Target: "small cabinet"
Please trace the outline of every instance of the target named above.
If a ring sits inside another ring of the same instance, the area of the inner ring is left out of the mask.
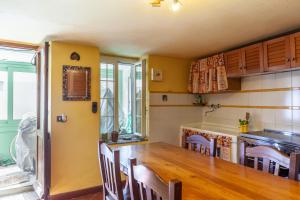
[[[226,72],[228,77],[237,77],[242,75],[243,73],[242,63],[241,56],[241,50],[239,49],[231,51],[225,53],[224,56],[225,60]]]
[[[291,67],[290,50],[290,36],[283,36],[285,37],[281,37],[267,41],[263,43],[264,53],[264,71],[275,71],[279,70],[288,69]]]
[[[263,72],[263,44],[261,43],[257,43],[259,44],[256,44],[242,48],[241,51],[242,60],[243,72],[246,75],[250,74],[259,73]]]
[[[296,67],[300,67],[300,33],[296,33],[291,35],[290,36],[291,54],[291,67],[295,68]]]

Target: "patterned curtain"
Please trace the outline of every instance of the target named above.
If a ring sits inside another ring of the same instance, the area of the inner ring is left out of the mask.
[[[200,94],[220,91],[228,89],[228,84],[225,66],[224,62],[224,58],[223,54],[218,54],[207,58],[201,59],[191,64],[189,79],[188,91],[195,94],[200,93]]]

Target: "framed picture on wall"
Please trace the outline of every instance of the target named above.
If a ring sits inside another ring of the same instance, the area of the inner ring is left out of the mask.
[[[91,68],[89,67],[74,66],[64,65],[63,68],[63,100],[66,101],[90,101],[91,99]]]
[[[153,68],[151,70],[151,80],[154,81],[162,81],[163,79],[163,73],[161,69],[157,69]]]

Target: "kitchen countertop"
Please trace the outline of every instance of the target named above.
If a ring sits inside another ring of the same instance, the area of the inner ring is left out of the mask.
[[[239,130],[232,127],[220,126],[215,124],[199,123],[193,123],[189,124],[185,124],[181,126],[181,128],[185,128],[195,130],[200,130],[205,133],[205,132],[213,134],[223,135],[225,136],[236,137],[240,136],[240,134]]]

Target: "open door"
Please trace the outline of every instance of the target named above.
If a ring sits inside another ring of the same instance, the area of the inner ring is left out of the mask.
[[[36,181],[34,185],[34,189],[41,199],[45,199],[45,200],[49,199],[50,179],[51,170],[50,155],[51,150],[50,147],[50,135],[48,127],[48,91],[49,93],[48,86],[48,65],[49,43],[47,42],[38,50],[36,58],[37,74],[37,82],[38,84],[37,91],[38,89],[37,102],[37,146]]]

